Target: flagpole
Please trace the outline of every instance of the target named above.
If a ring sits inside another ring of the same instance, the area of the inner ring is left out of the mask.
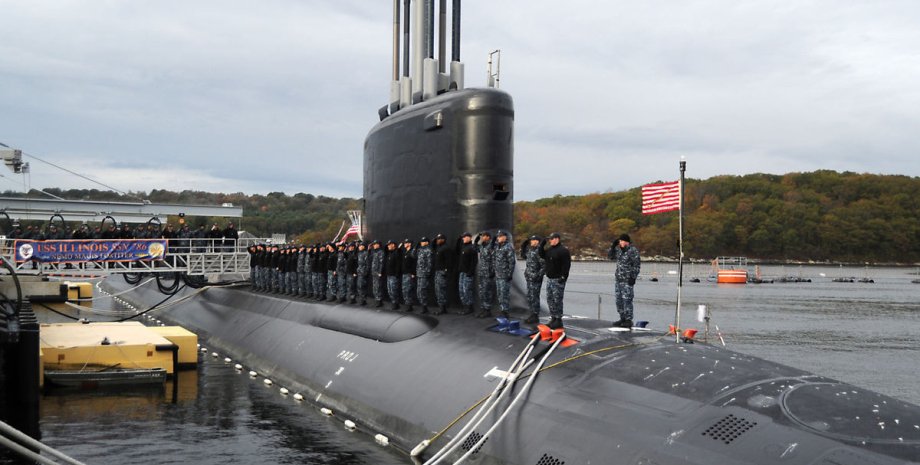
[[[675,314],[675,341],[680,342],[680,318],[682,291],[682,269],[684,255],[683,250],[683,227],[684,183],[685,179],[686,161],[682,155],[679,166],[680,170],[679,193],[679,240],[678,238],[679,252],[678,281],[677,296],[677,302]]]

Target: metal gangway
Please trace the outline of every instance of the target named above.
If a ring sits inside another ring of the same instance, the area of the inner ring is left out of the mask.
[[[247,250],[250,245],[258,243],[271,243],[271,239],[257,238],[242,238],[235,240],[181,238],[177,239],[156,239],[167,242],[167,247],[161,258],[145,260],[127,261],[77,261],[55,262],[15,261],[15,242],[8,239],[0,241],[0,255],[5,262],[13,266],[17,274],[34,275],[90,277],[117,274],[163,273],[178,273],[194,276],[237,274],[247,278],[250,272],[250,255]],[[117,241],[117,239],[89,239],[67,241],[88,243]]]

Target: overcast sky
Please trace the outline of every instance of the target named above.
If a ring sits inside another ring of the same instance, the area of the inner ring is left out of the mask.
[[[463,51],[467,86],[483,86],[488,51],[502,49],[501,87],[515,98],[515,199],[528,200],[546,196],[622,190],[652,181],[677,179],[679,157],[687,156],[689,177],[825,169],[919,176],[920,162],[920,1],[741,1],[737,0],[633,1],[464,0]],[[391,4],[390,0],[194,0],[0,0],[0,141],[124,190],[181,189],[257,193],[278,191],[361,197],[363,140],[389,96]],[[98,187],[29,158],[32,187]],[[4,170],[0,190],[23,189],[23,179]]]

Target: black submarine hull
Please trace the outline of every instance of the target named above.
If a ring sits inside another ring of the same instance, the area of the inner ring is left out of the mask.
[[[527,396],[467,463],[484,464],[805,464],[836,465],[916,463],[920,453],[920,407],[793,368],[705,344],[675,344],[672,337],[652,332],[610,332],[608,321],[567,320],[567,334],[581,342],[573,347],[557,349],[548,363],[557,365],[539,374]],[[455,315],[432,317],[343,305],[315,303],[253,293],[246,289],[211,288],[181,306],[156,311],[157,318],[178,323],[198,333],[209,347],[226,353],[293,392],[301,392],[309,403],[332,409],[339,418],[355,421],[365,431],[387,435],[392,444],[407,449],[430,437],[492,390],[498,380],[488,375],[494,369],[506,369],[529,340],[488,330],[495,322]],[[140,308],[163,299],[154,288],[142,288],[125,296]],[[459,429],[458,425],[428,449],[429,456]],[[495,420],[495,413],[472,436],[477,439]],[[106,286],[118,291],[128,286],[112,279]],[[475,443],[468,440],[448,463]]]

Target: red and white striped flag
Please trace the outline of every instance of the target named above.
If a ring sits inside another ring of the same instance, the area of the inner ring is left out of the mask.
[[[669,182],[669,183],[642,185],[642,214],[653,214],[671,211],[680,209],[680,181]]]
[[[341,239],[342,240],[337,243],[338,244],[344,243],[349,236],[353,234],[359,234],[360,230],[360,226],[356,224],[352,224],[345,232]]]

